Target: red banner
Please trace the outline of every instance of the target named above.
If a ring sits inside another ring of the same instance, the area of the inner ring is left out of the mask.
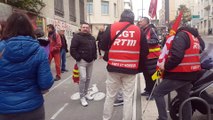
[[[156,16],[157,4],[158,0],[151,0],[149,8],[149,12],[148,10],[149,13],[148,13],[151,18],[154,18]]]

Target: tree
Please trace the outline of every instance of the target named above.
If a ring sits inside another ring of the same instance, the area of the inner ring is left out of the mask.
[[[191,10],[184,5],[180,5],[178,9],[178,10],[183,12],[182,23],[185,24],[189,21],[191,21]]]
[[[47,5],[42,1],[40,0],[2,0],[4,3],[14,6],[18,8],[33,12],[37,13],[37,14],[41,12],[39,11],[43,10],[41,9]]]

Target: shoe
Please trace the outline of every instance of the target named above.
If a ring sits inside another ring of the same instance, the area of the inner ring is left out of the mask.
[[[149,95],[146,99],[146,100],[154,100],[154,97],[152,95],[151,97]],[[150,98],[150,99],[148,98],[150,97]]]
[[[87,100],[93,100],[94,98],[95,97],[89,94],[86,94],[85,97]]]
[[[149,96],[150,94],[150,93],[146,91],[142,93],[141,92],[141,96]]]
[[[88,106],[88,102],[87,102],[85,97],[81,97],[83,98],[80,98],[81,105],[85,107]]]
[[[61,77],[57,75],[56,76],[54,79],[54,81],[57,81],[61,79]]]
[[[68,72],[68,70],[64,69],[66,70],[61,70],[61,73]]]
[[[124,101],[122,100],[115,100],[113,106],[115,107],[123,105]]]

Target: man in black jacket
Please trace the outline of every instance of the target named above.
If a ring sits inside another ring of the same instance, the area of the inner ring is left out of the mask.
[[[157,61],[160,54],[160,50],[159,41],[156,32],[155,27],[152,23],[151,25],[149,19],[150,18],[144,17],[139,21],[139,26],[140,26],[142,31],[144,32],[145,36],[146,39],[149,46],[149,55],[147,57],[145,68],[144,72],[143,73],[145,80],[145,88],[143,93],[140,94],[143,96],[148,96],[147,99],[148,99],[150,95],[152,90],[155,83],[155,81],[153,81],[151,77],[154,73],[156,70]],[[153,99],[152,95],[150,98],[151,99]]]
[[[162,82],[158,85],[154,91],[154,96],[158,110],[159,116],[158,120],[166,120],[168,119],[166,110],[166,106],[164,98],[164,96],[174,90],[176,90],[178,94],[177,94],[181,102],[182,102],[188,98],[189,98],[189,94],[191,87],[192,87],[191,82],[196,80],[198,77],[198,73],[201,69],[200,64],[200,56],[199,58],[200,53],[205,47],[205,45],[203,41],[199,35],[197,30],[193,28],[187,27],[181,27],[183,28],[179,28],[173,41],[172,40],[172,45],[170,50],[169,52],[169,56],[165,64],[160,65],[160,69],[164,70],[164,77]],[[191,107],[191,103],[189,102],[183,106],[183,120],[191,120],[191,114],[192,112]]]
[[[96,58],[97,60],[97,51],[95,38],[90,34],[90,28],[88,23],[83,23],[81,26],[81,31],[73,36],[73,38],[71,42],[70,53],[71,55],[77,62],[78,67],[80,74],[79,90],[80,94],[80,101],[82,105],[83,106],[87,106],[88,104],[86,100],[87,99],[91,100],[93,98],[87,94],[88,89],[91,77],[93,67],[93,63]]]
[[[134,90],[135,83],[136,79],[136,74],[139,73],[144,66],[143,64],[145,60],[148,53],[148,46],[146,40],[145,40],[143,35],[140,30],[140,28],[134,25],[134,13],[130,10],[124,10],[122,14],[121,13],[121,17],[120,21],[113,24],[107,28],[103,36],[103,41],[101,41],[101,49],[105,51],[109,51],[108,63],[107,68],[108,74],[108,78],[106,82],[106,97],[104,105],[103,120],[110,120],[112,116],[113,109],[113,105],[116,94],[120,88],[122,89],[124,102],[123,113],[123,120],[131,120],[132,118],[132,101]],[[116,34],[123,30],[123,32],[119,35]],[[115,36],[119,36],[116,38],[115,40]]]

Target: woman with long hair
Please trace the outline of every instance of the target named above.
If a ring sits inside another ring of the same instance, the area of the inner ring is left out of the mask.
[[[5,28],[3,34],[2,39],[0,42],[0,51],[2,55],[0,59],[0,99],[1,97],[0,104],[0,120],[45,120],[44,104],[44,99],[42,94],[50,88],[54,82],[53,79],[48,61],[47,55],[45,54],[44,49],[41,48],[38,41],[35,38],[33,28],[28,18],[25,14],[19,13],[13,13],[7,20]]]

